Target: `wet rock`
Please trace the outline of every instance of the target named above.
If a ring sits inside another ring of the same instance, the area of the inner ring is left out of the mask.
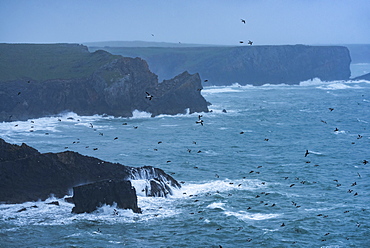
[[[181,188],[180,184],[172,177],[160,169],[149,166],[146,166],[137,168],[125,166],[121,164],[106,162],[96,158],[85,156],[75,152],[68,151],[57,153],[40,153],[36,150],[24,144],[20,146],[7,143],[0,138],[0,202],[5,203],[21,203],[29,201],[46,200],[52,193],[56,198],[61,198],[69,194],[73,187],[104,180],[126,180],[141,179],[150,180],[155,178],[167,185],[177,188]],[[167,188],[165,192],[170,192]],[[165,195],[168,193],[164,193],[159,195]]]
[[[53,202],[45,203],[49,205],[54,205],[59,206],[59,204],[60,206],[59,201],[51,201]]]
[[[107,180],[79,186],[73,188],[74,194],[73,199],[75,206],[72,210],[73,213],[90,213],[94,211],[99,207],[105,204],[108,205],[112,205],[116,203],[118,208],[127,209],[132,209],[134,213],[141,213],[141,209],[137,206],[137,198],[135,188],[133,188],[130,181],[124,180]]]

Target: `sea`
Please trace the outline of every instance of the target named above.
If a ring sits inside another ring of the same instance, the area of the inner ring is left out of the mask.
[[[189,113],[172,116],[162,115],[152,118],[149,113],[135,111],[130,119],[103,115],[80,116],[72,112],[62,113],[58,116],[21,121],[0,123],[0,137],[11,143],[18,144],[26,143],[42,152],[60,152],[68,150],[133,167],[152,166],[162,169],[182,184],[181,189],[173,189],[173,195],[166,198],[144,196],[139,188],[141,182],[133,182],[138,192],[138,205],[143,210],[141,214],[111,206],[102,206],[93,213],[77,214],[70,213],[74,205],[53,196],[44,201],[0,205],[0,247],[234,247],[370,247],[370,164],[365,163],[370,160],[370,81],[324,81],[314,79],[295,85],[281,85],[267,84],[262,86],[240,85],[205,87],[201,93],[210,104],[208,113]],[[58,200],[59,206],[46,204]],[[203,120],[203,125],[196,123],[199,119]],[[19,212],[23,207],[28,210]]]

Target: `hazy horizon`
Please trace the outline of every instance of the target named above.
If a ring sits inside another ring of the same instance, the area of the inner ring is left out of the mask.
[[[0,0],[0,13],[3,20],[0,25],[0,43],[80,43],[114,41],[136,41],[220,45],[241,45],[240,40],[245,45],[249,40],[253,41],[253,45],[269,45],[300,44],[319,45],[342,44],[370,44],[370,1],[366,0],[351,1],[339,0],[306,1],[302,0],[227,1],[216,0],[212,1],[182,1],[178,0],[168,1],[131,0],[123,1],[113,0],[101,1],[73,0],[59,1],[36,0],[32,1],[20,0],[16,1],[6,0]]]

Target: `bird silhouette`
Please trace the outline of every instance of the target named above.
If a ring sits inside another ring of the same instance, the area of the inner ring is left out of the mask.
[[[249,40],[248,43],[250,45],[254,44],[253,43],[253,42]]]
[[[147,99],[152,100],[153,96],[154,95],[149,94],[151,93],[146,92],[147,96],[146,97]]]
[[[305,156],[306,158],[309,153],[309,151],[307,149],[304,156]]]
[[[201,124],[203,127],[204,123],[203,125],[203,120],[199,120],[195,122],[198,124]]]

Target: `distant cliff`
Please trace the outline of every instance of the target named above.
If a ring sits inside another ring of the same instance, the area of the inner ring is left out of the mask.
[[[348,49],[342,46],[316,46],[294,45],[282,45],[280,46],[251,46],[229,47],[166,47],[88,47],[92,51],[99,49],[103,49],[111,53],[129,57],[139,57],[145,59],[148,63],[151,70],[158,75],[160,79],[165,79],[170,78],[184,71],[188,71],[191,73],[199,73],[203,80],[208,80],[202,85],[229,85],[236,82],[243,85],[247,84],[260,85],[269,83],[272,84],[298,84],[299,82],[315,78],[319,78],[324,81],[335,80],[344,80],[349,79],[351,58]]]
[[[348,45],[344,45],[349,49],[351,55],[352,63],[370,63],[370,44],[346,44]]]
[[[82,115],[104,114],[127,117],[131,116],[134,110],[151,112],[153,116],[161,114],[172,114],[185,113],[188,108],[191,112],[208,112],[207,103],[200,93],[202,88],[201,81],[198,74],[192,74],[182,71],[180,75],[173,79],[158,83],[158,77],[150,71],[146,62],[138,58],[127,58],[111,54],[105,51],[97,51],[90,53],[85,46],[73,44],[0,44],[0,121],[22,120],[58,114],[64,111],[72,111]],[[154,97],[148,98],[147,92]]]
[[[353,79],[354,80],[365,80],[370,81],[370,73],[368,73],[363,75],[362,75]]]

